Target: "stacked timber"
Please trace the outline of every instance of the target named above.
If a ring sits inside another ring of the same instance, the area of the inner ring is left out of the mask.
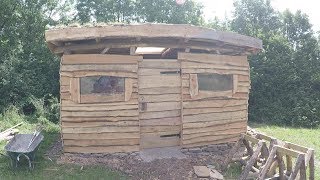
[[[183,147],[191,147],[231,142],[237,141],[241,133],[246,132],[248,113],[248,95],[250,87],[249,67],[246,56],[233,56],[202,54],[180,53],[178,58],[181,62],[182,92],[182,99],[183,103],[182,112],[182,141]],[[198,78],[199,74],[209,74],[230,75],[232,78],[232,89],[224,91],[215,91],[217,92],[199,90],[198,83]]]
[[[106,55],[88,54],[78,54],[76,55],[63,55],[61,62],[60,79],[61,101],[61,122],[62,136],[65,152],[98,153],[129,152],[139,150],[139,139],[140,137],[138,103],[138,83],[137,76],[139,56]],[[117,101],[109,102],[104,101],[98,102],[102,98],[87,97],[80,95],[80,78],[89,76],[108,76],[121,77],[125,78],[125,86],[124,99],[118,102]]]

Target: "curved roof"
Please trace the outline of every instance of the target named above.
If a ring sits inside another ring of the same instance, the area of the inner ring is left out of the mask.
[[[255,53],[262,49],[262,41],[259,39],[230,32],[224,32],[190,25],[176,24],[139,24],[137,25],[111,25],[91,27],[69,27],[58,29],[47,30],[45,33],[46,40],[51,51],[57,54],[60,54],[66,51],[89,50],[94,48],[99,49],[106,47],[143,46],[149,46],[175,48],[189,48],[209,50],[213,50],[215,49],[240,51],[248,54]]]

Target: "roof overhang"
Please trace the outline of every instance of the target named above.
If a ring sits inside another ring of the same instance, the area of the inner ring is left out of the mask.
[[[76,51],[86,51],[109,48],[146,47],[183,48],[197,49],[202,50],[224,52],[235,52],[247,55],[256,53],[262,49],[262,41],[259,39],[230,32],[224,32],[190,25],[176,24],[140,24],[136,25],[111,25],[91,27],[69,27],[58,29],[46,30],[45,35],[46,41],[50,49],[53,53],[61,55],[65,52]]]

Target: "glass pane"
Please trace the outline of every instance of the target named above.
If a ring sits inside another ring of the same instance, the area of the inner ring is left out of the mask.
[[[89,77],[81,77],[80,80],[80,92],[82,95],[87,94],[102,94],[109,95],[116,94],[120,94],[124,93],[125,89],[124,84],[125,84],[124,79],[123,77],[103,76],[91,76]]]
[[[210,91],[223,91],[232,90],[233,88],[233,76],[231,75],[212,74],[198,74],[198,82],[199,90]]]

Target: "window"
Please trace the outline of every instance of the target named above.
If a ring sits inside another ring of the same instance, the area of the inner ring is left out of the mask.
[[[214,73],[210,74],[198,74],[198,85],[199,91],[211,91],[215,92],[222,91],[226,91],[233,90],[233,77],[234,76],[230,75],[212,74]]]
[[[119,101],[124,101],[125,97],[125,78],[121,77],[107,76],[91,76],[87,77],[81,77],[80,80],[80,102],[83,103],[106,102]]]

